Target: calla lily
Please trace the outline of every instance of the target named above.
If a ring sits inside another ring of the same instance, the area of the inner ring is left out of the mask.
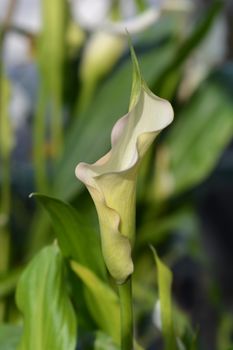
[[[137,60],[132,48],[131,50],[134,69],[131,99],[130,104],[130,110],[126,115],[119,119],[113,128],[111,136],[111,142],[112,146],[111,150],[94,164],[80,163],[76,168],[76,176],[85,184],[91,195],[96,207],[98,215],[100,227],[102,251],[109,272],[118,283],[123,283],[133,271],[133,264],[131,256],[134,240],[135,230],[136,184],[138,169],[141,161],[147,150],[161,130],[171,123],[173,119],[173,111],[169,102],[154,95],[149,89],[141,77]]]

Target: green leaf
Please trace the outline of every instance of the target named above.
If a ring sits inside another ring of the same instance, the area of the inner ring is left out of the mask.
[[[60,246],[64,256],[66,257],[70,257],[75,260],[88,267],[99,276],[106,279],[106,271],[102,256],[99,235],[90,225],[87,221],[83,219],[73,207],[66,203],[58,199],[39,194],[32,194],[48,213],[50,216]]]
[[[0,350],[16,350],[18,345],[19,345],[20,339],[22,332],[22,328],[19,326],[7,324],[3,324],[1,325],[0,326]]]
[[[186,325],[185,331],[183,335],[182,336],[182,341],[185,347],[185,349],[190,350],[197,350],[198,348],[198,331],[194,332],[191,330],[189,325]]]
[[[185,63],[187,59],[193,51],[204,39],[211,29],[214,22],[218,16],[221,10],[223,5],[223,1],[215,0],[210,7],[207,12],[202,15],[202,19],[200,21],[195,27],[193,31],[183,43],[177,49],[175,53],[173,58],[170,63],[161,73],[159,77],[154,86],[154,91],[160,94],[164,98],[171,99],[173,95],[181,76],[183,64]]]
[[[99,332],[96,333],[96,338],[94,344],[94,350],[120,350],[120,348],[112,341],[111,337],[110,337],[104,333],[99,331]]]
[[[0,274],[0,299],[8,295],[14,291],[19,278],[22,272],[22,268],[20,267],[6,273],[2,274]]]
[[[191,228],[194,229],[194,220],[195,220],[193,212],[188,208],[183,208],[179,210],[178,209],[173,213],[169,215],[161,216],[159,220],[155,217],[149,218],[138,227],[137,233],[136,248],[139,248],[144,245],[148,245],[148,243],[152,244],[156,246],[167,239],[170,234],[175,230],[179,230],[185,228],[189,233]]]
[[[120,316],[119,301],[117,296],[110,287],[100,280],[92,271],[85,267],[73,261],[72,260],[71,265],[73,270],[79,277],[87,288],[86,298],[90,312],[93,318],[101,329],[110,336],[118,345],[120,342]]]
[[[159,258],[154,248],[151,246],[152,251],[154,256],[157,267],[158,275],[158,280],[159,296],[161,311],[162,330],[165,346],[165,350],[177,350],[176,340],[175,336],[174,329],[172,314],[172,300],[171,295],[172,273]]]
[[[167,152],[170,163],[170,175],[173,185],[173,192],[181,192],[197,184],[207,177],[213,169],[220,157],[223,151],[230,141],[233,134],[233,111],[232,92],[230,96],[226,88],[227,85],[233,86],[233,64],[228,67],[214,74],[203,84],[179,115],[176,116],[176,121],[170,131],[165,141],[164,146]]]
[[[46,349],[61,350],[74,350],[76,343],[76,320],[73,308],[70,302],[66,286],[65,269],[63,258],[57,246],[53,245],[45,248],[33,259],[24,272],[21,277],[17,288],[16,297],[17,304],[24,317],[24,329],[21,343],[20,350],[27,350],[31,349],[36,350]]]

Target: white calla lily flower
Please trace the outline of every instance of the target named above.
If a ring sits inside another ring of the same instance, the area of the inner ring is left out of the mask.
[[[111,150],[94,164],[80,163],[76,169],[76,176],[85,184],[91,195],[95,204],[98,215],[100,227],[102,249],[105,262],[110,273],[118,283],[123,283],[133,271],[133,265],[131,254],[134,242],[135,227],[136,185],[138,169],[142,159],[149,147],[161,130],[170,124],[173,119],[173,110],[169,102],[154,95],[149,89],[141,77],[137,61],[134,53],[132,49],[132,56],[134,64],[134,74],[130,110],[126,115],[119,119],[113,128],[111,136],[111,142],[112,146]]]

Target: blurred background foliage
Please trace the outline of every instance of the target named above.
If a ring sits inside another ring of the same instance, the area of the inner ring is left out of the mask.
[[[0,349],[13,349],[20,333],[21,316],[15,305],[14,295],[17,282],[26,264],[41,248],[58,237],[64,256],[71,257],[93,269],[97,276],[87,276],[81,265],[74,268],[80,279],[76,281],[70,270],[69,282],[81,326],[79,346],[87,349],[91,335],[86,331],[98,327],[115,339],[106,319],[110,311],[114,313],[111,302],[104,310],[103,304],[116,297],[97,278],[106,280],[107,276],[100,254],[98,227],[95,210],[87,192],[73,174],[75,167],[79,161],[93,162],[110,148],[110,131],[116,120],[127,112],[130,90],[132,69],[125,27],[130,32],[144,78],[154,93],[171,101],[175,111],[175,119],[172,125],[162,133],[143,163],[138,181],[137,222],[137,239],[134,253],[135,271],[133,286],[137,337],[146,349],[162,349],[161,338],[157,320],[157,297],[153,257],[148,247],[151,243],[173,271],[174,316],[177,329],[185,344],[190,341],[191,328],[198,339],[191,349],[228,350],[233,342],[233,215],[233,150],[232,146],[233,126],[233,34],[232,25],[233,7],[231,1],[183,0],[130,0],[124,1],[92,0],[0,0],[0,271]],[[52,225],[47,213],[28,195],[32,192],[38,192],[70,202],[76,210],[61,201],[38,195],[38,202],[44,206],[56,224]],[[99,332],[94,349],[103,349],[101,344],[106,343],[106,349],[114,349],[111,339]],[[83,233],[87,239],[73,240],[77,232]],[[98,301],[101,307],[93,310],[93,298]],[[99,283],[99,292],[93,297],[93,287]],[[82,303],[87,293],[89,302],[86,308]],[[67,245],[64,238],[69,235],[71,244]],[[60,211],[65,214],[59,221]],[[110,296],[104,299],[102,294]]]

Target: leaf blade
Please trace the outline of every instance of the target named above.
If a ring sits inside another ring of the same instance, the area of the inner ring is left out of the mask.
[[[165,344],[165,350],[177,350],[176,340],[175,336],[174,329],[172,314],[171,291],[172,278],[172,274],[170,270],[166,266],[159,258],[154,248],[151,245],[151,250],[152,250],[157,267],[158,275],[159,296],[161,311],[162,331]]]
[[[110,335],[115,342],[119,345],[120,341],[120,316],[119,301],[117,295],[89,269],[73,261],[71,263],[71,267],[87,288],[88,292],[86,295],[89,308],[92,315],[94,319],[98,325],[106,334]],[[111,317],[111,323],[109,318]]]
[[[59,244],[65,257],[70,257],[93,270],[99,276],[106,279],[106,271],[102,257],[98,233],[94,231],[87,221],[84,221],[75,209],[70,205],[58,199],[40,194],[33,194],[33,195],[48,213],[52,221],[53,226],[58,239]]]
[[[71,304],[68,295],[66,288],[64,288],[64,261],[58,247],[54,245],[45,248],[33,259],[24,272],[21,277],[16,292],[16,301],[19,308],[24,316],[24,329],[19,350],[26,350],[30,349],[39,350],[44,349],[65,350],[74,350],[76,343],[76,318]]]
[[[231,65],[230,69],[226,72],[228,76],[221,80],[218,75],[224,72],[224,68],[218,72],[214,73],[202,85],[181,112],[166,138],[164,141],[164,145],[168,152],[169,162],[169,169],[173,183],[173,189],[174,193],[178,193],[196,185],[208,176],[213,169],[220,157],[223,151],[230,141],[233,134],[233,117],[232,119],[233,107],[232,100],[226,91],[226,84],[228,83],[233,87],[233,66]]]

